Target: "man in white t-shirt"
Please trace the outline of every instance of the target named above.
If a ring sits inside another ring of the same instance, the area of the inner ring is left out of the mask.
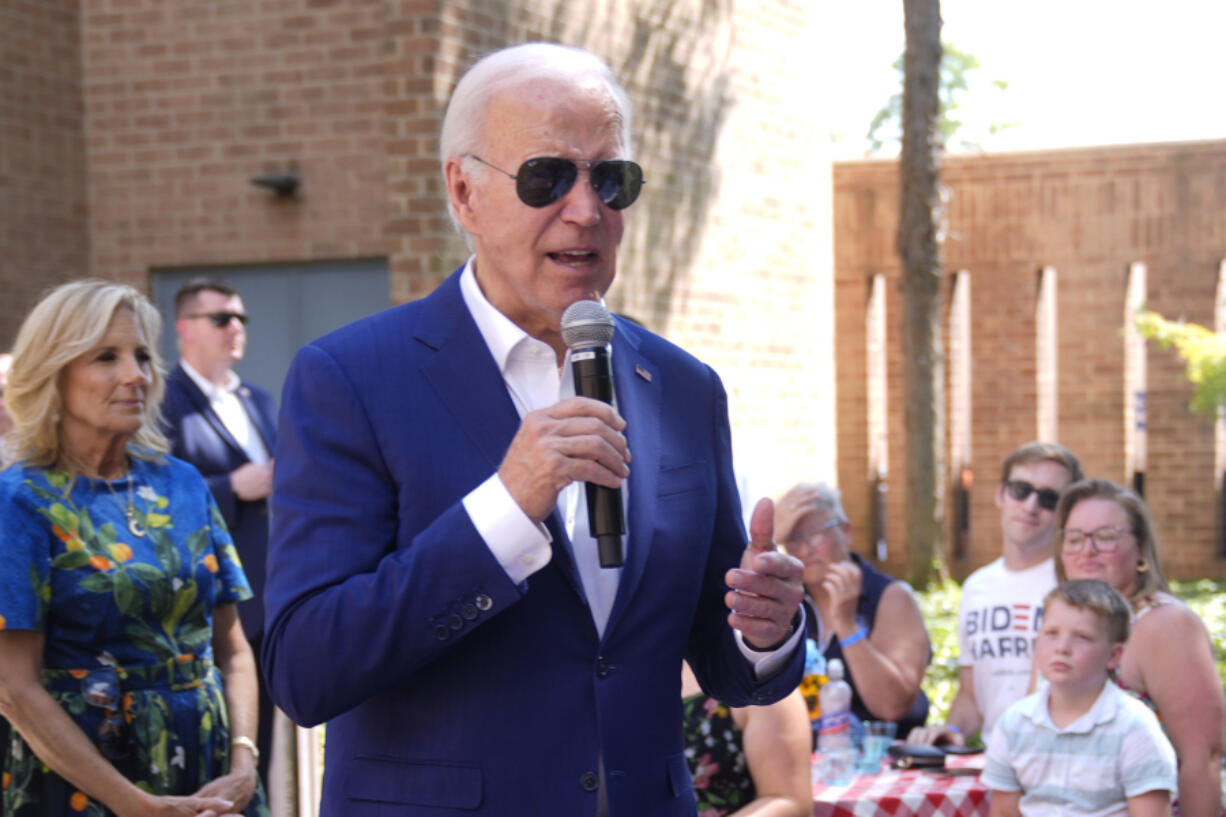
[[[1061,493],[1072,483],[1082,478],[1081,466],[1073,453],[1058,443],[1030,442],[1013,451],[1004,462],[1001,482],[996,491],[996,504],[1001,510],[1003,556],[974,572],[964,583],[958,617],[959,646],[959,688],[952,703],[947,723],[915,728],[908,737],[908,742],[963,745],[977,731],[988,737],[998,717],[1009,705],[1025,696],[1030,677],[1032,648],[1039,629],[1044,595],[1057,584],[1052,556],[1055,533],[1055,509]]]

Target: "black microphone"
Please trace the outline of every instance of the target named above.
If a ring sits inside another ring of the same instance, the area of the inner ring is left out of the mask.
[[[608,310],[596,301],[580,300],[567,307],[561,319],[561,333],[566,346],[570,349],[576,394],[611,404],[613,400],[612,378],[608,346],[615,332],[615,324]],[[625,529],[621,490],[585,482],[588,510],[589,531],[597,539],[600,564],[603,569],[624,566],[622,539]]]

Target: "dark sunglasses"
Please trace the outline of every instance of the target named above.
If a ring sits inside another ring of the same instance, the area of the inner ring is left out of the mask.
[[[470,153],[465,155],[515,180],[517,195],[524,204],[536,208],[545,207],[559,200],[571,190],[577,178],[580,163],[588,170],[590,184],[601,201],[611,209],[620,210],[627,208],[637,199],[645,182],[642,169],[638,164],[627,160],[607,160],[601,161],[577,160],[555,157],[537,157],[525,161],[515,175],[496,166],[476,155]]]
[[[237,319],[242,325],[246,326],[249,318],[245,313],[229,312],[214,312],[210,313],[196,313],[185,315],[188,319],[208,318],[213,325],[218,328],[224,328],[228,326],[232,320]]]
[[[89,672],[81,681],[81,692],[87,704],[104,710],[106,716],[100,723],[96,732],[97,744],[101,753],[110,760],[121,760],[128,757],[132,753],[133,744],[131,728],[120,713],[120,694],[118,674],[113,667],[105,667]]]
[[[1012,498],[1022,503],[1033,493],[1037,493],[1039,506],[1044,510],[1055,510],[1060,498],[1060,492],[1050,489],[1039,489],[1028,482],[1021,480],[1011,480],[1005,482],[1005,487]]]

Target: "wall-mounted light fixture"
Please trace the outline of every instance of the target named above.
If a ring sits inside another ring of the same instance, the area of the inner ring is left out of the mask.
[[[300,178],[296,172],[291,172],[265,174],[252,177],[250,181],[252,184],[272,190],[280,198],[286,198],[295,196],[300,185]]]

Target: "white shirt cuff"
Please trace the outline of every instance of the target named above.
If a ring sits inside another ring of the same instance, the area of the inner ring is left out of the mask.
[[[784,666],[800,640],[805,636],[804,612],[802,612],[801,622],[794,633],[778,648],[770,652],[763,652],[752,648],[745,641],[742,633],[738,630],[734,630],[734,639],[743,656],[750,662],[754,669],[755,677],[759,680],[768,678]]]
[[[464,507],[478,532],[514,584],[520,584],[550,561],[552,554],[550,546],[551,537],[544,525],[532,521],[517,504],[496,473],[462,499]]]

